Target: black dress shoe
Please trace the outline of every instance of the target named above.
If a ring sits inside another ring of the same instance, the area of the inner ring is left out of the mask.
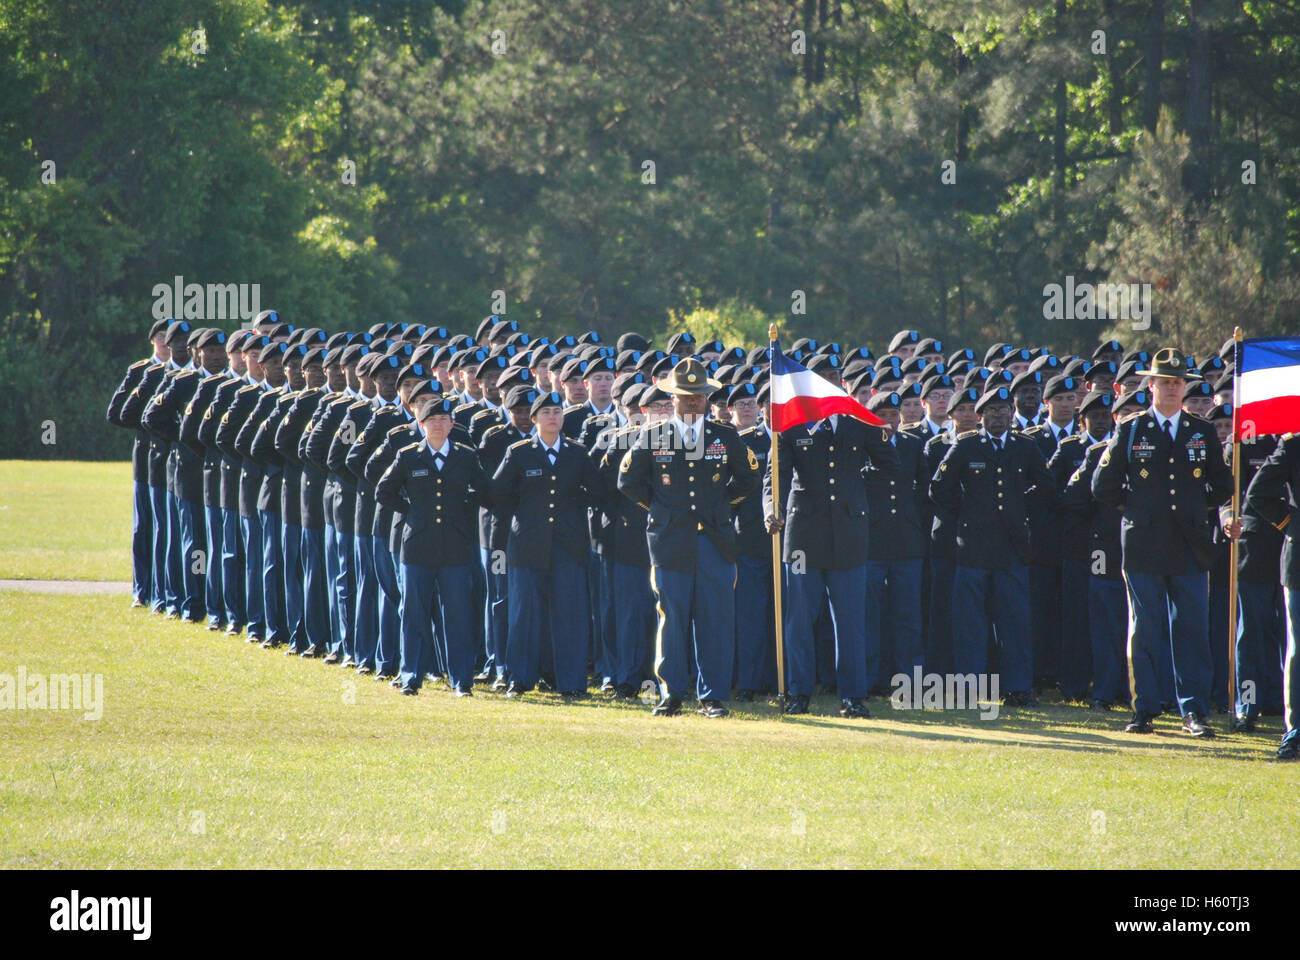
[[[468,697],[473,697],[472,688],[466,687],[456,689],[455,696],[459,698]]]
[[[615,692],[615,699],[621,701],[632,700],[636,699],[638,691],[635,685],[631,683],[624,683],[617,686]]]
[[[419,689],[416,687],[403,686],[399,688],[402,695],[413,696],[419,694]]]
[[[674,696],[665,696],[651,711],[652,715],[659,716],[674,716],[680,714],[682,707],[682,702],[681,698]]]
[[[497,692],[501,692],[507,690],[508,684],[504,677],[499,677],[495,680],[494,680],[491,686],[492,691]]]
[[[300,655],[305,658],[315,658],[320,656],[320,650],[314,643],[305,648]]]
[[[1123,729],[1126,733],[1149,734],[1153,733],[1154,729],[1152,724],[1150,715],[1140,712],[1134,714],[1133,718]]]
[[[323,659],[323,663],[330,664],[338,663],[340,659],[339,655],[334,652],[329,652]]]
[[[277,648],[282,645],[283,641],[268,638],[261,643],[261,648],[266,649],[272,649]]]
[[[561,694],[562,698],[566,701],[574,701],[586,699],[588,695],[586,690],[571,690],[569,691],[562,691]]]
[[[1093,699],[1091,703],[1091,708],[1095,710],[1107,711],[1111,709],[1112,705],[1109,701],[1098,699]]]
[[[357,667],[357,675],[368,675],[373,673],[373,669],[367,664],[362,664]]]
[[[609,696],[616,693],[616,685],[610,680],[605,680],[600,686],[599,690],[601,694]]]
[[[1183,727],[1183,731],[1192,736],[1210,739],[1214,738],[1214,731],[1207,723],[1204,717],[1196,713],[1189,713],[1184,720]]]
[[[132,608],[137,608],[144,607],[146,604],[138,598],[133,598],[131,605]]]
[[[263,642],[263,638],[259,635],[250,633],[245,638],[247,643],[259,644]]]
[[[1038,707],[1038,701],[1029,691],[1019,691],[1007,694],[1004,700],[1004,704],[1008,706],[1019,707]]]
[[[1282,742],[1274,758],[1279,761],[1291,761],[1300,759],[1300,742],[1295,739]]]
[[[862,698],[841,698],[840,715],[847,718],[869,718],[870,714],[867,708],[863,702]]]
[[[225,633],[228,636],[238,636],[242,631],[241,627],[232,624],[226,628]]]
[[[511,682],[506,690],[505,697],[508,699],[516,699],[522,697],[525,691],[513,682]]]
[[[213,632],[220,631],[224,629],[224,625],[219,623],[210,622],[207,626],[207,630]]]
[[[789,715],[805,714],[809,713],[810,699],[809,695],[793,695],[788,697],[783,712]]]
[[[1233,718],[1232,725],[1233,732],[1253,732],[1256,728],[1256,721],[1254,717],[1238,717]]]
[[[289,656],[301,656],[301,651],[296,649],[291,645],[284,650],[284,655]]]
[[[709,718],[722,718],[728,716],[728,710],[723,706],[721,700],[703,700],[697,712],[702,715]]]
[[[375,678],[378,681],[390,681],[395,679],[395,675],[390,673],[376,673]]]
[[[401,682],[400,677],[394,676],[390,681],[390,685],[395,688],[401,687]]]
[[[340,665],[345,668],[355,668],[357,664],[350,655],[346,655]]]
[[[538,678],[537,687],[538,691],[547,692],[552,691],[555,689],[553,677],[543,676]]]
[[[744,702],[746,703],[753,702],[755,694],[753,690],[745,689],[738,689],[733,696],[733,699],[738,702]]]
[[[487,683],[493,678],[493,670],[489,668],[482,671],[474,676],[474,682]]]
[[[1176,714],[1180,711],[1177,702],[1173,701],[1162,702],[1161,707],[1162,713],[1171,714]]]

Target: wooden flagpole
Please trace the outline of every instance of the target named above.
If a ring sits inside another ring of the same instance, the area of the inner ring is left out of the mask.
[[[1238,571],[1239,537],[1230,537],[1228,660],[1229,704],[1232,716],[1237,719],[1236,706],[1237,699],[1235,661],[1238,621]],[[1234,525],[1240,521],[1240,472],[1241,450],[1239,427],[1239,396],[1240,356],[1243,333],[1241,327],[1234,327],[1233,372],[1232,460],[1233,488],[1231,515]]]
[[[783,638],[781,530],[777,529],[771,534],[772,548],[774,612],[775,619],[774,628],[778,682],[778,695],[779,713],[783,718],[786,698]],[[772,515],[779,520],[781,516],[781,502],[779,484],[779,445],[777,432],[769,422],[770,446],[769,462],[771,474]],[[777,349],[777,327],[774,323],[769,326],[769,336],[772,352]]]

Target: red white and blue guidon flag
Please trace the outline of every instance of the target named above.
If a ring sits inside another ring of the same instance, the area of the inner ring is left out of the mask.
[[[1236,436],[1278,434],[1300,431],[1300,338],[1261,338],[1242,340],[1237,383]]]
[[[872,425],[883,426],[884,422],[843,390],[784,355],[776,342],[771,342],[770,379],[771,429],[780,432],[803,423],[826,418],[834,414],[848,415]]]

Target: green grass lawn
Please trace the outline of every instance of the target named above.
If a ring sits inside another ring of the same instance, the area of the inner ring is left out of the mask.
[[[651,718],[644,707],[592,701],[569,706],[546,694],[516,704],[487,693],[462,701],[435,687],[408,699],[373,679],[128,608],[126,598],[35,595],[0,593],[0,673],[90,673],[104,676],[103,716],[97,722],[66,711],[0,710],[0,867],[582,866],[863,867],[1011,866],[1108,867],[1294,866],[1300,851],[1293,825],[1296,767],[1266,762],[1280,731],[1278,719],[1267,720],[1261,733],[1190,744],[1167,718],[1154,738],[1126,738],[1116,731],[1124,717],[1053,704],[983,722],[972,713],[891,713],[886,701],[872,700],[873,720],[848,722],[833,714],[831,701],[815,700],[813,716],[782,720],[764,703],[741,708],[725,720]]]
[[[0,579],[130,580],[131,574],[130,557],[132,482],[129,462],[0,461]]]

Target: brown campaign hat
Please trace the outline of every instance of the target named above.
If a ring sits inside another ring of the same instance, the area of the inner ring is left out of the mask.
[[[707,395],[723,386],[720,382],[708,378],[704,364],[692,357],[683,359],[674,366],[668,378],[660,385],[660,389],[670,394],[679,395]]]
[[[1162,348],[1152,357],[1149,369],[1141,373],[1145,377],[1158,377],[1188,380],[1190,374],[1189,369],[1183,353],[1175,348]]]

